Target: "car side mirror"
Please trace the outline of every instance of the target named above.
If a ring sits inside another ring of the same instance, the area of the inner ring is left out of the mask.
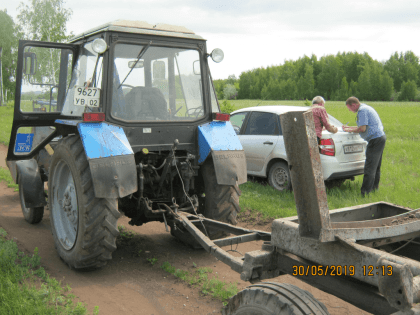
[[[31,52],[25,52],[24,55],[24,62],[23,73],[27,75],[33,75],[36,73],[37,63],[37,58],[35,53]]]

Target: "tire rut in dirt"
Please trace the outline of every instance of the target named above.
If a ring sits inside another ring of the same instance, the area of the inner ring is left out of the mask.
[[[57,250],[59,255],[71,268],[80,269],[94,269],[106,265],[106,262],[112,258],[112,252],[116,250],[116,238],[119,234],[117,227],[117,222],[120,215],[118,210],[117,199],[95,198],[92,177],[87,159],[84,150],[83,145],[79,136],[69,136],[60,141],[56,148],[51,162],[50,179],[55,180],[55,168],[57,164],[65,162],[69,169],[75,186],[78,207],[77,220],[77,230],[74,245],[68,250],[63,247],[60,241],[54,224],[55,220],[54,215],[57,215],[58,211],[64,211],[60,206],[59,209],[53,209],[54,200],[57,196],[52,195],[55,191],[59,190],[54,183],[49,185],[49,204],[52,218],[51,219],[52,232]]]
[[[314,298],[312,294],[291,284],[272,282],[263,282],[248,287],[232,297],[223,313],[226,315],[250,315],[254,314],[267,315],[330,315],[324,304]]]

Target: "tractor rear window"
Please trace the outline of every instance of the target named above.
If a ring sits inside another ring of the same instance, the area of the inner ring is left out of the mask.
[[[200,57],[198,51],[189,49],[173,48],[127,44],[117,44],[115,48],[113,66],[112,115],[116,118],[132,121],[172,121],[195,120],[204,116],[201,73],[196,69],[200,62]]]

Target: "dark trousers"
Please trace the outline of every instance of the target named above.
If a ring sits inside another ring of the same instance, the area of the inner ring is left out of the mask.
[[[370,192],[378,189],[380,178],[380,172],[382,157],[386,141],[386,136],[384,136],[370,140],[368,143],[366,150],[366,159],[364,169],[364,174],[363,183],[361,189],[361,193],[363,197],[365,194],[369,194]]]

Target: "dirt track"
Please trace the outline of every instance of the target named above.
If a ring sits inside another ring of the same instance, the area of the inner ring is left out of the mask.
[[[30,253],[38,246],[42,265],[50,275],[72,287],[72,291],[81,301],[87,303],[90,313],[97,304],[101,315],[116,314],[173,315],[196,314],[220,314],[223,302],[200,294],[198,288],[190,287],[173,276],[166,273],[158,267],[166,260],[177,268],[185,270],[194,268],[193,263],[200,267],[209,267],[213,269],[213,274],[218,275],[220,279],[229,282],[238,282],[239,288],[244,288],[250,284],[242,281],[238,274],[203,250],[193,250],[179,242],[166,232],[163,223],[149,223],[140,227],[133,227],[128,224],[129,219],[125,217],[120,218],[118,224],[135,231],[137,235],[127,243],[120,242],[111,262],[101,270],[89,272],[77,272],[68,268],[57,256],[50,230],[49,211],[45,212],[43,221],[36,225],[30,225],[24,219],[21,211],[18,193],[7,187],[4,182],[0,182],[0,224],[18,243],[20,250]],[[358,314],[369,314],[345,302],[308,285],[288,275],[284,275],[272,280],[294,284],[308,291],[325,304],[332,315]],[[239,246],[238,250],[243,252],[260,249],[261,245],[256,242]],[[7,154],[7,148],[0,144],[0,167],[6,167],[4,161]],[[158,262],[153,267],[146,258],[157,258]]]

